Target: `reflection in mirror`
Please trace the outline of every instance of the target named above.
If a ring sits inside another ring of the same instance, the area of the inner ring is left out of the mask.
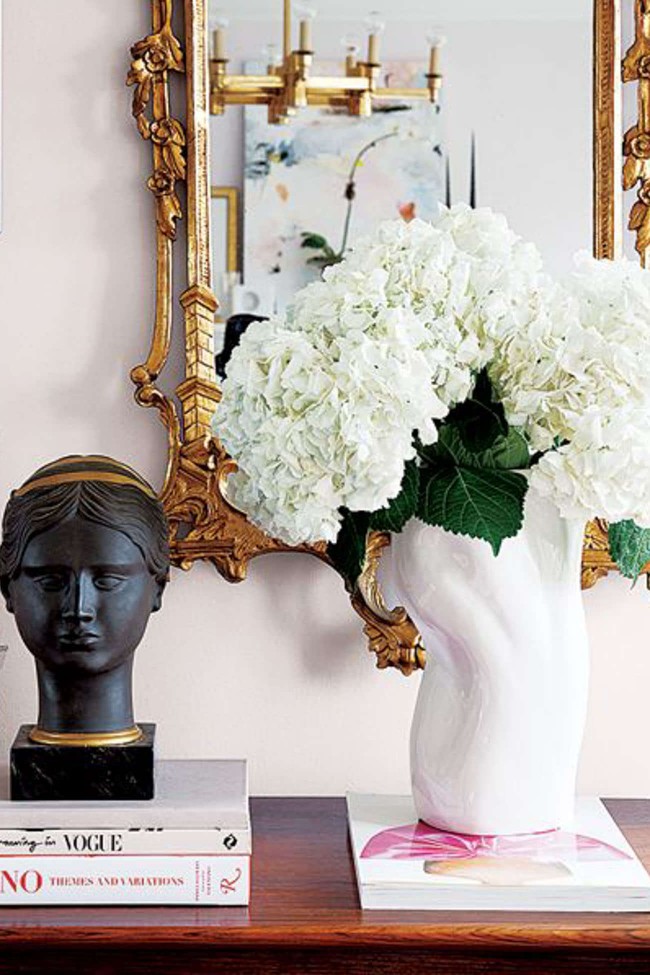
[[[143,55],[163,47],[168,71],[182,71],[181,48],[172,34],[172,0],[154,0],[153,34],[135,46],[129,84],[134,85],[133,110],[141,136],[152,139],[154,173],[174,162],[170,180],[150,179],[148,186],[156,194],[158,287],[154,331],[148,360],[131,371],[139,404],[157,408],[169,436],[170,460],[163,495],[171,527],[173,560],[184,568],[206,558],[231,582],[244,579],[249,562],[260,554],[287,550],[287,543],[267,534],[226,498],[240,454],[236,444],[227,451],[224,401],[215,379],[213,343],[214,316],[209,235],[210,185],[239,189],[237,264],[231,290],[216,282],[222,312],[263,317],[295,296],[282,277],[290,260],[308,280],[317,280],[327,262],[358,243],[364,207],[376,224],[387,215],[400,224],[443,201],[476,203],[502,213],[521,237],[537,242],[553,275],[567,270],[573,251],[591,247],[592,124],[594,120],[595,238],[598,255],[611,255],[615,228],[615,186],[619,173],[614,155],[620,129],[616,115],[619,37],[616,5],[607,0],[492,0],[488,9],[476,0],[436,0],[435,13],[421,0],[407,0],[364,23],[368,10],[353,0],[331,0],[315,17],[295,9],[292,28],[284,37],[281,4],[264,0],[239,0],[207,27],[203,0],[186,0],[187,192],[187,288],[182,297],[186,350],[185,378],[177,389],[179,405],[156,385],[170,352],[172,240],[180,207],[173,181],[183,178],[182,131],[170,112],[168,76]],[[421,665],[417,630],[404,612],[399,618],[369,598],[366,584],[363,599],[352,597],[380,666],[395,665],[407,672]],[[365,152],[357,127],[393,113],[397,121],[414,118],[428,110],[431,126],[416,134],[430,151],[415,158],[433,165],[404,196],[393,187],[414,175],[399,152],[393,168],[384,165],[382,178],[369,179],[385,152],[393,152],[402,134],[392,135]],[[319,113],[323,124],[349,125],[345,139],[324,141],[322,176],[303,181],[302,197],[286,181],[303,175],[307,157],[304,133]],[[589,586],[613,569],[605,524],[590,524],[587,534],[582,582]],[[268,236],[257,230],[253,201],[269,206],[275,219],[311,206],[306,219],[291,218],[286,229],[270,220]],[[266,144],[245,137],[254,110],[267,126],[269,106],[275,109]],[[395,89],[396,78],[404,85],[404,65],[427,83],[414,94]],[[381,538],[372,538],[366,553],[368,572],[379,563]],[[326,558],[323,540],[304,549]],[[203,55],[214,43],[208,79]],[[221,322],[217,350],[226,366]],[[345,192],[354,166],[354,198]],[[209,106],[221,114],[206,118],[209,80]],[[399,106],[394,113],[384,111],[390,98]],[[314,79],[320,78],[322,101],[318,100]],[[249,173],[258,181],[252,197]],[[337,74],[323,75],[329,61]]]
[[[495,1],[487,8],[478,0],[439,0],[435,5],[413,0],[371,14],[362,0],[331,0],[321,10],[293,4],[287,38],[283,36],[283,7],[264,0],[239,0],[228,8],[228,0],[211,1],[212,109],[224,113],[211,117],[212,184],[236,186],[243,194],[236,279],[215,275],[216,291],[228,314],[268,315],[284,310],[296,291],[342,257],[350,246],[382,220],[433,216],[439,202],[471,201],[504,212],[516,232],[537,243],[551,272],[567,268],[574,251],[591,246],[591,111],[589,79],[591,71],[592,3],[588,0]],[[270,123],[268,105],[217,104],[215,76],[247,74],[253,86],[262,76],[281,72],[283,45],[292,51],[314,50],[306,76],[342,80],[351,67],[362,74],[371,59],[380,63],[373,86],[400,90],[372,100],[372,110],[364,115],[349,96],[329,105],[298,106]],[[217,228],[212,235],[215,256],[226,246]],[[404,97],[403,88],[421,88],[421,98]],[[223,324],[216,335],[216,350],[223,349]],[[435,74],[435,92],[427,91]]]

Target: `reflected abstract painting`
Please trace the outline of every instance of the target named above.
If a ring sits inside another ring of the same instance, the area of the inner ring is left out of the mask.
[[[298,289],[319,277],[323,267],[339,260],[355,241],[385,219],[432,218],[444,193],[444,156],[441,144],[440,110],[425,100],[382,99],[369,118],[350,117],[344,109],[303,108],[284,126],[268,125],[265,107],[245,108],[245,178],[244,275],[247,286],[266,286],[272,280],[277,311],[282,311]],[[424,87],[424,66],[410,62],[387,62],[380,84],[393,87]],[[340,73],[338,64],[324,62],[316,66],[317,73],[330,75]]]

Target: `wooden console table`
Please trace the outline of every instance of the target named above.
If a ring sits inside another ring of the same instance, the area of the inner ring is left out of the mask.
[[[542,975],[586,973],[590,975],[647,975],[650,971],[650,915],[496,914],[360,911],[348,845],[344,802],[340,799],[268,799],[252,801],[254,829],[253,894],[250,908],[149,908],[3,909],[0,913],[0,974],[15,975],[49,972],[70,975],[146,975],[226,973],[233,975],[289,975],[294,972],[303,975],[373,975],[435,973],[439,975]],[[637,852],[650,864],[650,801],[614,801],[607,803]]]

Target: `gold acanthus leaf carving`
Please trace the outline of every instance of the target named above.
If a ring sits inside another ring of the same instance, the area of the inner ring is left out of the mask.
[[[635,0],[635,39],[625,55],[622,64],[622,78],[624,83],[638,80],[643,77],[650,77],[650,6],[646,0]]]
[[[645,180],[642,184],[638,192],[639,199],[635,203],[631,209],[628,226],[630,230],[636,232],[636,242],[635,246],[639,253],[643,255],[645,264],[645,256],[647,251],[650,246],[650,180]]]
[[[220,442],[212,437],[206,437],[182,446],[177,462],[175,474],[162,498],[171,528],[172,559],[182,569],[189,569],[197,559],[206,559],[214,565],[223,577],[232,582],[242,581],[246,576],[249,561],[256,556],[281,551],[304,552],[326,559],[326,543],[295,548],[268,536],[248,520],[245,515],[231,504],[224,495],[226,478],[237,469],[236,463],[228,456]]]
[[[608,535],[608,527],[607,522],[603,519],[594,519],[588,523],[585,531],[584,548],[585,552],[609,552]]]
[[[145,113],[154,92],[154,81],[160,79],[165,80],[166,72],[172,70],[184,72],[183,54],[180,43],[173,34],[171,27],[171,4],[167,3],[165,7],[164,20],[160,31],[149,35],[132,46],[131,53],[133,59],[130,72],[127,77],[127,85],[135,87],[132,111],[142,137],[146,139],[150,137],[150,123]]]
[[[158,228],[168,239],[174,239],[176,234],[176,220],[182,216],[180,201],[175,188],[176,181],[185,178],[186,167],[184,155],[185,135],[181,122],[169,116],[167,81],[167,72],[172,71],[184,72],[182,49],[171,28],[171,1],[163,5],[163,17],[161,29],[133,45],[131,52],[133,60],[127,78],[127,85],[135,86],[132,111],[142,138],[152,140],[154,151],[154,170],[146,184],[156,198],[156,216]]]
[[[164,168],[174,179],[181,180],[185,179],[186,167],[184,155],[185,137],[182,125],[175,119],[170,117],[151,122],[150,133],[153,144],[160,146]]]
[[[610,569],[606,567],[589,566],[583,566],[581,574],[581,589],[586,590],[592,588],[599,580],[605,578],[609,573]]]
[[[183,58],[180,45],[171,32],[172,0],[154,0],[152,6],[154,31],[131,48],[133,60],[127,78],[127,85],[135,86],[132,109],[140,135],[151,142],[154,172],[148,184],[156,195],[156,291],[154,328],[147,360],[131,370],[131,378],[136,387],[135,398],[141,406],[157,409],[168,434],[168,450],[167,481],[173,476],[181,441],[180,422],[175,404],[156,387],[155,381],[167,362],[171,340],[172,266],[172,243],[175,237],[174,220],[181,216],[180,204],[175,192],[175,180],[185,178],[184,144],[186,139],[181,124],[170,117],[169,106],[168,74],[170,70],[183,71]]]
[[[179,198],[175,190],[175,178],[169,170],[162,166],[157,166],[147,181],[147,185],[156,198],[156,214],[157,224],[161,232],[170,239],[176,239],[176,220],[182,218],[182,211]]]
[[[607,522],[602,519],[594,519],[587,524],[584,537],[581,582],[582,589],[588,589],[592,587],[601,579],[607,576],[609,572],[617,570],[617,566],[612,559],[609,551],[608,530]]]
[[[396,667],[406,676],[410,676],[414,671],[424,669],[426,662],[426,653],[418,630],[403,607],[388,609],[380,590],[377,574],[382,552],[390,543],[390,534],[385,532],[371,532],[368,538],[365,562],[357,587],[351,595],[352,606],[364,622],[364,630],[369,642],[369,650],[376,654],[378,668]]]
[[[166,477],[166,483],[173,478],[174,471],[178,461],[181,439],[181,424],[175,405],[155,384],[145,365],[141,365],[134,368],[131,372],[131,379],[136,387],[135,399],[138,404],[146,408],[153,408],[158,411],[161,421],[167,432],[168,442],[168,469]]]
[[[623,58],[622,71],[623,82],[638,82],[638,121],[624,134],[623,147],[624,162],[623,173],[623,189],[630,190],[639,184],[636,201],[631,209],[627,227],[636,234],[635,246],[644,267],[650,246],[650,5],[644,0],[635,0],[635,40]]]

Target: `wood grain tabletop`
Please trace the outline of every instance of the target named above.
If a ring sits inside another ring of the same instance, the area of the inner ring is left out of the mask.
[[[423,911],[361,911],[359,905],[347,833],[345,804],[342,798],[260,798],[251,800],[254,835],[252,896],[250,908],[120,908],[116,907],[0,909],[0,972],[148,972],[259,972],[359,972],[457,972],[460,964],[469,972],[493,973],[564,972],[650,973],[650,914],[486,913]],[[650,868],[650,800],[611,800],[606,803],[633,847]]]

